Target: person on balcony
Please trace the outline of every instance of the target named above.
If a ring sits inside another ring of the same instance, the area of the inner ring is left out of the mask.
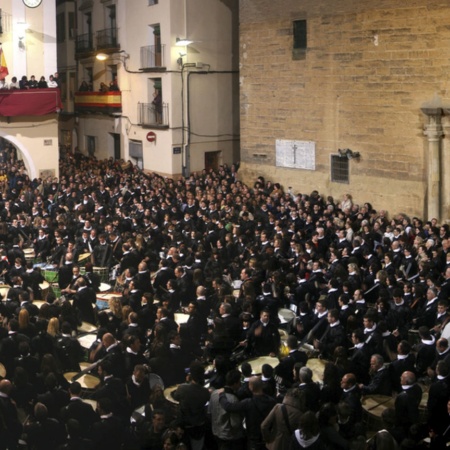
[[[58,84],[55,80],[53,75],[50,75],[49,77],[49,81],[47,83],[48,88],[58,88]]]
[[[48,88],[48,85],[46,80],[44,76],[41,76],[39,81],[38,84],[38,88],[42,89],[43,88]]]
[[[109,91],[120,91],[119,86],[118,88],[117,80],[114,80],[109,83]]]
[[[161,124],[162,122],[162,97],[161,92],[159,89],[155,89],[154,96],[152,103],[154,105],[155,119],[155,120],[157,124]]]
[[[108,92],[109,90],[108,86],[103,82],[100,83],[100,87],[99,91],[102,93]]]
[[[7,84],[6,79],[1,79],[0,82],[0,90],[7,90],[9,89],[8,82]]]
[[[9,86],[10,91],[11,90],[16,89],[20,89],[19,82],[18,84],[17,77],[13,76],[15,77],[12,77],[11,82]]]
[[[33,89],[38,88],[38,81],[36,80],[34,75],[31,75],[29,82],[28,80],[28,85],[30,89]]]
[[[90,90],[89,87],[88,83],[86,81],[82,81],[82,82],[79,88],[79,92],[88,92]]]
[[[26,75],[23,75],[20,81],[19,82],[19,88],[22,89],[29,89],[29,85],[28,80]]]

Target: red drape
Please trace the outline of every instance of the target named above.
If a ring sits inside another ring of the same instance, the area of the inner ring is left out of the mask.
[[[12,117],[13,116],[41,116],[58,112],[62,109],[62,105],[60,95],[60,90],[57,88],[48,88],[46,89],[7,90],[0,91],[0,116]]]

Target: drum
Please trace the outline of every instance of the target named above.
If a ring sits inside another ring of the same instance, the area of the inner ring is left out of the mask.
[[[85,335],[77,337],[77,339],[80,343],[81,346],[85,349],[90,349],[93,344],[97,339],[97,338],[96,334],[85,334]]]
[[[88,399],[82,399],[83,402],[89,404],[93,409],[95,412],[97,409],[97,402],[96,400]]]
[[[9,285],[0,285],[0,294],[3,299],[6,299],[9,291],[10,287]]]
[[[177,405],[180,403],[172,397],[172,393],[178,389],[179,385],[174,385],[164,389],[164,396],[168,402]]]
[[[98,330],[96,326],[91,324],[87,322],[82,322],[81,326],[78,327],[78,332],[81,333],[96,333]]]
[[[175,322],[180,325],[183,324],[187,323],[189,316],[188,314],[180,313],[175,313],[174,316]]]
[[[91,255],[91,253],[89,252],[81,254],[80,254],[78,258],[78,264],[79,266],[83,266],[88,262]]]
[[[415,329],[409,329],[408,332],[408,342],[409,342],[411,346],[413,346],[419,343],[420,341],[419,331]]]
[[[39,309],[41,308],[43,304],[48,303],[44,300],[34,300],[32,303],[38,307]]]
[[[61,297],[61,290],[58,283],[56,282],[51,284],[51,289],[57,300],[58,299]]]
[[[164,388],[164,383],[161,377],[158,375],[154,373],[150,373],[149,375],[149,379],[150,389],[152,389],[157,385],[161,386],[163,390]]]
[[[0,377],[3,378],[6,376],[6,370],[3,364],[1,362],[0,365]]]
[[[327,362],[327,361],[321,359],[315,358],[311,359],[308,359],[306,366],[312,370],[313,374],[313,381],[316,382],[323,383],[323,374],[325,366]]]
[[[286,341],[289,335],[288,334],[286,330],[282,329],[278,329],[280,336],[281,340],[284,342]]]
[[[100,383],[101,380],[99,378],[89,374],[85,374],[81,376],[81,377],[73,381],[78,381],[83,389],[88,390],[92,390],[96,388]],[[73,382],[72,379],[74,377],[79,373],[75,372],[66,372],[68,373],[64,373],[64,377],[69,383]]]
[[[94,266],[93,268],[93,272],[97,274],[99,276],[100,280],[100,281],[105,283],[109,281],[109,271],[108,267],[98,267]]]
[[[82,371],[86,369],[93,364],[89,362],[81,362],[79,363],[80,371]]]
[[[46,300],[48,294],[50,289],[50,285],[48,281],[43,281],[43,282],[39,284],[40,290],[41,288],[42,298],[44,300]]]
[[[385,409],[395,407],[395,399],[389,396],[377,395],[370,395],[362,397],[363,419],[366,423],[368,429],[381,429],[383,425],[382,418],[382,414]]]
[[[99,289],[99,290],[101,293],[105,293],[111,290],[111,285],[107,283],[101,283]]]
[[[52,266],[45,266],[45,267],[42,271],[43,277],[44,275],[45,280],[51,284],[53,283],[57,283],[59,278],[58,274],[58,270]]]
[[[278,317],[280,321],[281,324],[286,324],[290,322],[291,320],[295,318],[295,314],[292,310],[283,308],[280,308],[278,311]]]
[[[96,295],[96,305],[99,310],[102,310],[109,309],[109,300],[112,299],[116,298],[120,299],[122,298],[122,294],[115,292],[111,292],[109,293],[103,294],[101,293]]]
[[[25,259],[27,262],[30,261],[34,261],[35,257],[35,252],[33,248],[25,248],[27,249],[23,249],[24,255],[25,255]]]
[[[257,375],[261,374],[262,372],[262,367],[264,364],[268,364],[272,366],[274,369],[279,363],[279,359],[275,357],[267,356],[263,356],[261,357],[253,358],[246,361],[246,362],[250,364],[252,368],[252,374]]]

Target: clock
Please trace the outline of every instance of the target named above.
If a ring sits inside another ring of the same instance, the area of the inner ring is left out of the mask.
[[[30,8],[35,8],[39,6],[42,2],[42,0],[22,0],[25,5],[26,6]]]

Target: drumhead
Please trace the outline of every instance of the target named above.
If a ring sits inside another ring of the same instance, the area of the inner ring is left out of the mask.
[[[164,391],[164,383],[161,377],[158,375],[154,373],[150,373],[149,376],[149,380],[150,388],[152,389],[157,385],[161,386]]]

